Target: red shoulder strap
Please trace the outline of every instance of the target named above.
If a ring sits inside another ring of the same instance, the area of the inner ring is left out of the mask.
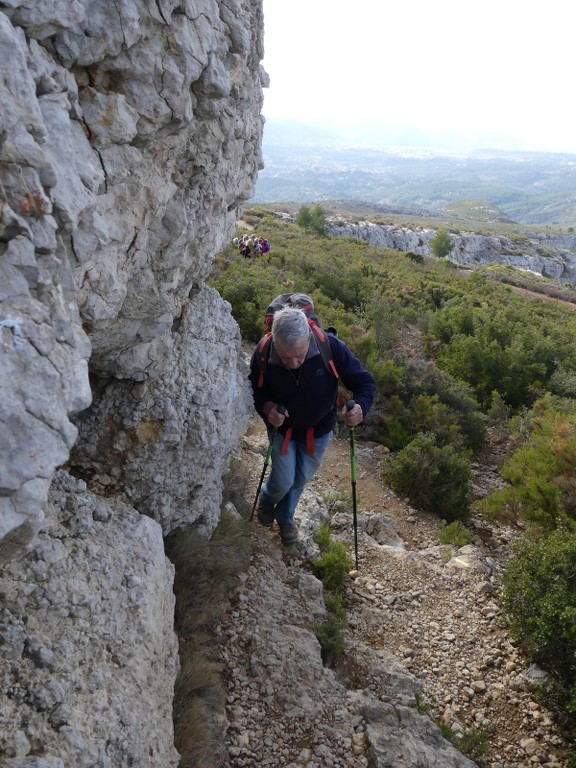
[[[336,379],[340,378],[334,362],[329,338],[322,328],[313,321],[309,319],[309,324],[317,340],[320,353],[325,366]],[[270,353],[270,347],[272,339],[272,334],[270,330],[260,341],[257,348],[257,356],[260,372],[257,387],[262,388],[264,381],[264,376]]]
[[[339,375],[334,362],[329,338],[322,328],[309,319],[309,324],[316,337],[320,353],[323,361],[326,367],[336,379],[339,379]]]
[[[260,372],[257,386],[260,388],[264,385],[264,374],[268,361],[270,350],[270,346],[272,339],[272,335],[269,331],[261,340],[258,345],[257,352],[257,358],[260,370]]]

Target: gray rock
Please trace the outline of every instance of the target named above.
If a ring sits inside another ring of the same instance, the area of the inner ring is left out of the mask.
[[[576,284],[576,235],[551,235],[535,233],[519,244],[504,236],[490,236],[467,232],[450,233],[454,246],[446,258],[459,265],[504,264],[536,273],[563,283]],[[328,221],[328,228],[335,235],[353,237],[367,241],[374,246],[415,253],[428,256],[432,255],[430,243],[436,233],[435,229],[419,227],[413,228],[376,224],[368,221],[343,225],[341,221]]]
[[[0,541],[2,609],[0,624],[2,671],[0,747],[6,765],[45,768],[68,766],[172,766],[179,762],[172,740],[172,692],[178,664],[173,622],[172,570],[163,553],[162,531],[193,522],[207,535],[219,520],[223,475],[253,405],[239,348],[239,332],[226,303],[204,284],[215,256],[229,240],[244,201],[251,196],[261,164],[263,23],[260,3],[204,0],[195,3],[89,0],[40,3],[11,0],[0,11],[0,316]],[[67,463],[92,486],[57,469]]]
[[[136,401],[139,381],[161,391],[154,410],[160,411],[166,445],[181,445],[182,469],[198,499],[187,519],[196,519],[200,505],[208,504],[207,530],[214,526],[221,492],[219,475],[251,407],[244,371],[237,368],[238,334],[226,305],[202,287],[215,255],[229,239],[243,202],[251,195],[261,163],[262,103],[262,11],[210,1],[178,13],[170,2],[152,8],[140,0],[129,0],[111,11],[108,2],[75,0],[64,8],[52,4],[36,9],[14,0],[0,12],[0,42],[5,55],[0,78],[0,161],[3,171],[0,207],[0,242],[3,252],[0,297],[0,381],[13,383],[0,389],[0,430],[9,436],[0,449],[3,552],[7,555],[32,542],[42,523],[42,509],[55,468],[67,461],[73,443],[77,461],[86,466],[94,458],[91,435],[78,434],[69,417],[91,405],[88,370],[106,380],[112,377],[123,382],[122,396]],[[181,523],[185,516],[168,483],[161,499],[153,498],[148,506],[167,529]],[[126,471],[145,475],[142,490],[158,484],[158,466],[139,449]],[[194,395],[185,406],[170,389],[176,377],[190,377]],[[186,438],[193,430],[197,444],[211,444],[200,461]],[[102,466],[110,490],[126,480]],[[174,329],[185,326],[189,357],[183,348]],[[219,335],[203,333],[211,325],[221,328]],[[100,397],[94,411],[104,417]],[[75,423],[82,428],[92,422],[82,418]]]

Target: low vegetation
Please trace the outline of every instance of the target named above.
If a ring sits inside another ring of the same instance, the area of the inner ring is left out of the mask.
[[[314,540],[320,548],[320,555],[313,563],[315,572],[322,582],[324,589],[324,598],[327,611],[327,619],[321,624],[317,626],[315,632],[321,646],[323,662],[329,666],[333,666],[341,655],[344,649],[344,631],[347,625],[346,612],[342,603],[344,589],[352,563],[343,543],[332,539],[330,535],[330,528],[328,524],[323,524],[314,532]]]
[[[262,336],[264,311],[274,296],[294,289],[310,294],[325,325],[336,326],[340,336],[377,378],[377,402],[361,430],[391,450],[383,473],[387,481],[416,507],[435,512],[448,523],[464,522],[470,512],[500,518],[524,530],[510,565],[505,606],[513,630],[522,634],[524,651],[550,673],[558,707],[567,713],[573,706],[574,667],[558,661],[558,648],[542,640],[542,623],[563,621],[562,647],[574,656],[576,624],[571,603],[561,603],[575,591],[573,554],[562,548],[561,537],[574,537],[576,462],[576,315],[570,303],[573,290],[508,268],[460,269],[444,259],[413,259],[413,255],[377,248],[353,238],[320,236],[261,205],[245,211],[244,219],[252,231],[269,239],[271,252],[255,259],[241,259],[232,244],[218,257],[210,282],[229,303],[245,340],[255,342]],[[470,496],[471,463],[486,441],[487,428],[507,431],[516,448],[503,469],[507,487],[474,506]],[[555,580],[544,605],[529,599],[532,580],[553,572]],[[542,614],[536,622],[529,621],[528,609]],[[333,576],[339,570],[323,564]]]
[[[515,556],[508,567],[505,579],[504,606],[510,621],[510,630],[528,656],[548,672],[550,677],[542,692],[547,702],[563,712],[566,720],[573,728],[576,724],[576,525],[570,524],[558,528],[545,536],[531,535],[521,538],[515,548]]]
[[[459,521],[453,521],[453,522],[441,528],[439,538],[441,544],[453,546],[459,548],[471,544],[473,541],[474,536],[471,530],[467,528]]]
[[[460,752],[476,762],[477,765],[484,768],[485,763],[482,759],[486,752],[490,733],[490,728],[484,728],[480,729],[472,728],[459,733],[442,720],[433,716],[429,707],[425,704],[420,695],[417,694],[414,707],[418,712],[431,718],[438,726],[444,738],[448,741]]]

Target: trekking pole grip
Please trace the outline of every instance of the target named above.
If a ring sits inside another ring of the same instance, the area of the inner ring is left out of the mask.
[[[352,410],[355,406],[356,404],[354,399],[348,399],[346,403],[346,409],[348,412]],[[354,430],[354,427],[349,427],[350,430]]]

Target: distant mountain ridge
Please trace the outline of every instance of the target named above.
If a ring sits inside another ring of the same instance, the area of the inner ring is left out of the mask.
[[[264,130],[263,151],[265,167],[260,171],[252,203],[297,202],[305,203],[339,199],[355,200],[381,205],[437,211],[448,209],[463,200],[479,199],[499,210],[500,216],[521,224],[562,227],[576,226],[576,155],[492,150],[480,150],[469,153],[441,153],[417,148],[354,146],[336,130],[328,131],[292,122],[268,121]]]

